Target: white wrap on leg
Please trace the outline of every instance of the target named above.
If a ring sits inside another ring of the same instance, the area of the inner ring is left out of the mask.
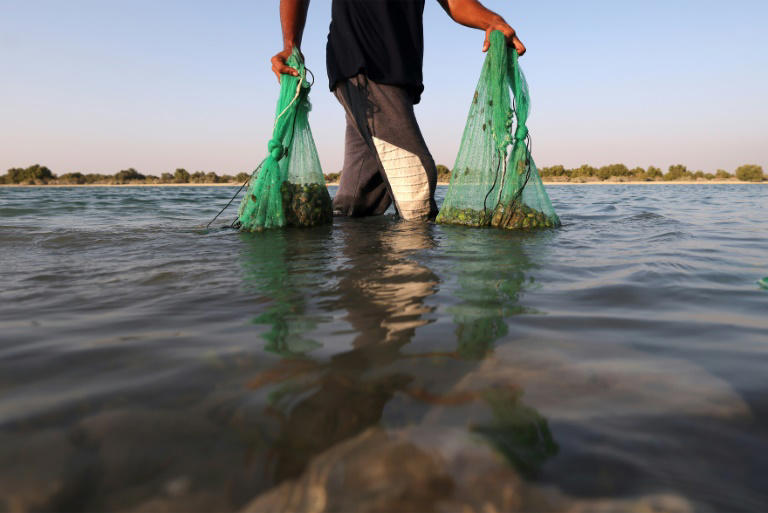
[[[406,220],[421,219],[428,216],[430,210],[429,206],[430,190],[426,171],[419,157],[414,154],[374,136],[373,140],[380,160],[382,164],[392,191],[396,205],[401,216]]]

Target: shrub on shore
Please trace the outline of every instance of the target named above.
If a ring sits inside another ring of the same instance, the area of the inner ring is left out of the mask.
[[[177,168],[174,173],[173,180],[174,178],[174,183],[189,183],[190,176],[189,172],[182,168]]]
[[[133,168],[128,169],[119,171],[114,177],[115,183],[120,184],[125,184],[133,182],[140,182],[146,180],[146,176],[141,174]]]
[[[715,178],[718,179],[728,179],[732,178],[732,175],[726,171],[721,169],[718,169],[715,174]]]
[[[5,182],[13,184],[43,185],[56,178],[47,166],[36,164],[25,168],[12,168],[7,170]]]
[[[95,173],[85,174],[86,182],[88,184],[99,184],[108,183],[112,180],[112,176],[101,174]]]
[[[742,181],[749,181],[758,182],[764,180],[764,176],[763,167],[756,165],[743,165],[736,169],[735,174],[738,179]]]
[[[73,173],[67,173],[58,177],[57,181],[61,184],[66,184],[79,185],[86,184],[87,180],[86,176],[79,172],[75,172]]]
[[[653,181],[662,179],[663,175],[661,169],[653,166],[650,166],[645,174],[645,180],[649,181]]]
[[[692,178],[692,174],[688,171],[686,166],[682,165],[670,165],[668,172],[662,177],[666,181],[682,180]]]
[[[437,182],[449,182],[451,177],[451,170],[447,167],[443,165],[436,165],[437,173]]]

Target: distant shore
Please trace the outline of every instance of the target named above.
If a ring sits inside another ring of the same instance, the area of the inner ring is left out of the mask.
[[[546,186],[609,185],[768,185],[768,181],[759,182],[732,180],[686,180],[664,181],[607,181],[587,181],[583,182],[567,181],[543,181]],[[127,184],[0,184],[0,188],[16,188],[33,187],[56,188],[85,187],[201,187],[239,187],[243,183],[159,183],[155,184],[149,183],[129,183]],[[338,186],[339,182],[327,182],[327,186]],[[438,185],[449,185],[449,182],[438,182]]]
[[[714,173],[705,173],[701,170],[693,172],[679,164],[670,166],[666,174],[656,167],[629,169],[625,164],[613,164],[597,168],[586,164],[578,168],[568,169],[561,165],[539,168],[539,176],[546,185],[569,184],[621,184],[634,185],[657,184],[739,184],[767,182],[768,178],[761,165],[747,164],[738,167],[732,174],[721,168]],[[172,173],[163,173],[159,176],[145,175],[133,168],[123,169],[113,175],[75,172],[57,175],[46,166],[35,164],[26,168],[10,168],[0,179],[0,185],[28,186],[32,185],[55,186],[95,186],[99,187],[128,186],[146,187],[151,186],[239,186],[251,178],[253,172],[241,172],[235,175],[220,175],[215,172],[196,171],[190,174],[186,169],[178,168]],[[447,185],[453,177],[452,171],[446,166],[436,165],[437,181],[439,185]],[[327,185],[338,185],[342,173],[324,173],[324,178]]]
[[[768,185],[768,181],[759,182],[753,181],[729,180],[708,180],[685,180],[663,181],[590,181],[581,182],[571,181],[543,181],[544,185],[548,186],[555,185],[564,185],[568,186],[579,185],[730,185]]]

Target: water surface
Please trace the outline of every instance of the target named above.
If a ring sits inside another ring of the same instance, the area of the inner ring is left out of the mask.
[[[767,188],[747,185],[549,186],[563,229],[528,234],[402,222],[392,218],[336,219],[333,227],[245,235],[225,228],[226,218],[207,231],[201,228],[235,192],[229,187],[129,188],[0,188],[0,510],[222,511],[243,509],[252,499],[306,484],[310,472],[333,457],[355,466],[345,448],[358,447],[361,461],[385,460],[392,440],[407,440],[410,449],[396,459],[416,474],[437,475],[416,504],[432,506],[437,497],[465,501],[464,492],[482,482],[487,496],[519,478],[515,494],[534,489],[540,505],[550,496],[569,504],[669,495],[697,510],[768,510],[768,293],[754,283],[768,273]],[[364,486],[348,479],[343,486],[329,479],[323,486],[352,501],[366,500]],[[501,485],[489,477],[510,472]]]

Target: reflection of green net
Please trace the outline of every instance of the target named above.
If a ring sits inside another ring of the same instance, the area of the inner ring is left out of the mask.
[[[437,219],[439,223],[472,226],[493,226],[510,229],[528,229],[560,226],[560,222],[550,202],[530,153],[530,137],[526,126],[530,105],[527,84],[518,63],[518,56],[515,50],[507,47],[505,38],[501,32],[495,30],[491,35],[491,44],[471,106],[458,154],[452,173],[449,190]],[[510,97],[510,88],[515,96]]]
[[[445,255],[465,254],[467,247],[486,258],[464,258],[451,271],[456,278],[457,286],[454,295],[457,301],[447,308],[456,326],[457,354],[466,360],[482,360],[494,349],[496,341],[508,334],[507,319],[516,315],[534,312],[521,304],[520,296],[531,283],[525,272],[532,266],[519,241],[499,242],[508,240],[509,236],[503,233],[482,233],[475,231],[450,229],[445,231]]]
[[[314,321],[303,319],[292,310],[292,305],[288,304],[281,299],[276,299],[273,305],[269,307],[268,311],[256,317],[251,321],[255,324],[265,324],[271,326],[270,330],[262,336],[267,340],[264,350],[285,357],[295,357],[309,353],[322,345],[316,341],[302,336],[316,327]]]
[[[473,432],[481,435],[517,469],[527,477],[534,477],[546,461],[559,452],[559,448],[552,435],[546,419],[534,409],[522,403],[520,393],[510,393],[504,390],[487,393],[486,399],[492,409],[494,418],[490,424],[471,427]]]
[[[458,314],[454,316],[454,321],[457,325],[456,335],[457,339],[457,354],[462,358],[468,360],[482,360],[493,350],[494,342],[508,333],[507,325],[501,316],[487,316],[483,317],[469,316],[463,317]]]
[[[244,246],[242,262],[245,288],[264,299],[260,314],[253,318],[251,322],[256,325],[265,325],[270,328],[262,335],[266,341],[265,350],[285,357],[298,357],[322,346],[308,335],[317,327],[318,320],[307,312],[306,290],[308,274],[295,272],[288,256],[288,248],[296,246],[296,239],[286,232],[272,231]]]
[[[273,135],[268,146],[269,154],[251,178],[249,186],[239,208],[237,223],[242,230],[255,231],[286,226],[313,226],[330,223],[332,219],[332,208],[330,196],[327,190],[308,119],[310,104],[308,97],[311,85],[306,81],[306,70],[299,52],[295,50],[286,63],[299,71],[299,77],[282,75],[280,92]]]

